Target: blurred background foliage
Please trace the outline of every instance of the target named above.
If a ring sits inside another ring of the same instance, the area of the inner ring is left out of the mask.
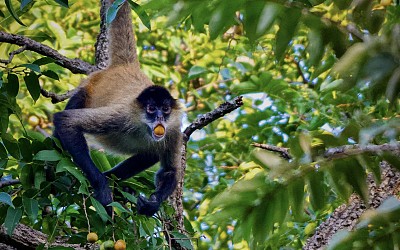
[[[183,247],[201,249],[300,249],[319,223],[325,219],[354,192],[367,199],[366,173],[372,173],[379,179],[379,162],[385,160],[400,168],[398,157],[389,153],[357,155],[335,160],[322,157],[326,149],[340,145],[398,143],[400,130],[399,103],[400,81],[400,8],[398,0],[297,0],[293,1],[223,0],[202,1],[188,0],[151,0],[138,2],[146,12],[134,15],[139,55],[143,70],[157,84],[166,86],[186,106],[187,114],[183,122],[185,127],[198,116],[214,109],[221,103],[243,94],[245,103],[243,107],[193,134],[188,144],[187,165],[184,190],[185,226],[193,245],[186,240],[179,241]],[[52,128],[52,114],[62,109],[66,103],[55,104],[40,95],[40,87],[60,94],[76,87],[84,76],[72,73],[39,54],[25,50],[14,57],[11,63],[0,63],[0,171],[3,180],[20,179],[20,184],[3,187],[0,194],[0,221],[11,231],[19,221],[51,236],[50,241],[57,236],[69,236],[71,242],[84,243],[88,230],[97,232],[103,241],[113,237],[125,239],[128,245],[146,249],[160,248],[167,245],[164,235],[166,222],[174,213],[167,203],[155,218],[146,218],[136,214],[134,196],[124,192],[123,186],[133,187],[138,193],[150,194],[155,167],[124,182],[113,183],[122,198],[112,205],[118,212],[112,226],[105,226],[108,217],[101,206],[91,196],[87,180],[49,136]],[[94,46],[100,23],[98,1],[24,1],[6,0],[0,2],[0,26],[2,31],[26,36],[51,47],[69,58],[78,58],[94,64]],[[339,234],[331,249],[350,249],[354,246],[369,248],[379,242],[394,250],[399,247],[398,201],[390,200],[380,209],[365,219],[353,234]],[[107,170],[123,158],[106,155],[102,150],[92,150],[92,157],[101,170]],[[292,158],[289,162],[273,153],[254,148],[251,143],[264,143],[288,148]],[[0,43],[0,59],[7,59],[19,46]],[[175,232],[171,233],[176,238],[187,237]],[[147,28],[146,16],[150,20],[151,30]]]

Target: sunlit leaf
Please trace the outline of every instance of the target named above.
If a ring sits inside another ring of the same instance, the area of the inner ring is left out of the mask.
[[[128,0],[129,3],[131,7],[135,12],[138,16],[144,25],[150,30],[151,30],[151,26],[150,19],[146,12],[144,10],[140,5],[136,3],[131,0]]]

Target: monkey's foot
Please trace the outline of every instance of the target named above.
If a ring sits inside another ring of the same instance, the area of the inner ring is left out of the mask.
[[[147,216],[151,216],[153,215],[159,210],[161,202],[160,203],[155,195],[151,195],[149,199],[146,198],[142,196],[139,196],[137,200],[137,208],[138,214],[146,215]]]

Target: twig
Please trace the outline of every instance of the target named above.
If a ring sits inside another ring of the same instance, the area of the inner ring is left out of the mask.
[[[18,54],[22,53],[25,49],[26,51],[26,46],[24,45],[22,46],[18,49],[9,53],[9,58],[7,60],[1,59],[0,58],[0,63],[3,63],[7,65],[7,64],[11,63],[12,60],[15,55]]]
[[[303,81],[304,84],[308,84],[309,82],[309,81],[303,72],[300,65],[300,62],[295,59],[293,59],[293,62],[296,66],[298,72],[301,77],[302,77]]]
[[[231,101],[226,102],[220,105],[219,107],[212,111],[202,115],[199,117],[188,126],[184,131],[185,140],[187,141],[192,133],[196,130],[202,128],[217,119],[224,116],[225,114],[229,113],[243,105],[243,103],[242,96],[238,96]]]
[[[48,91],[42,88],[41,91],[41,93],[44,97],[51,98],[51,100],[53,104],[61,102],[69,98],[74,94],[76,93],[77,89],[77,88],[74,89],[66,92],[65,94],[58,94],[51,92]]]
[[[4,42],[21,46],[26,46],[25,50],[30,50],[51,58],[55,60],[55,63],[63,67],[69,69],[73,73],[88,74],[97,70],[99,68],[77,58],[73,59],[70,59],[62,55],[57,51],[45,45],[23,36],[12,34],[7,33],[0,30],[0,42]]]
[[[250,144],[255,147],[256,147],[270,151],[279,153],[283,159],[289,160],[293,158],[292,157],[289,153],[288,150],[288,148],[279,147],[271,145],[265,144],[255,143]]]
[[[10,179],[12,180],[6,180],[0,181],[0,188],[1,188],[17,184],[20,184],[21,183],[20,180],[14,179]]]
[[[365,153],[379,154],[383,152],[389,152],[400,153],[400,142],[395,143],[390,143],[379,145],[361,145],[357,144],[353,145],[347,145],[331,148],[330,148],[325,151],[323,156],[329,160],[339,159],[354,155]],[[289,160],[293,157],[288,153],[288,149],[271,145],[265,144],[253,143],[252,146],[279,153],[283,158]]]
[[[390,143],[379,145],[361,145],[357,144],[353,145],[346,145],[338,147],[327,149],[324,154],[324,157],[330,159],[328,160],[344,158],[351,155],[355,155],[365,153],[369,153],[378,154],[382,152],[392,152],[399,153],[400,151],[400,142],[396,142],[398,143]]]

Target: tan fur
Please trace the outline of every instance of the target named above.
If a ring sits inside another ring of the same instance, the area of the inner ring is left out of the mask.
[[[120,9],[115,19],[111,24],[109,32],[110,56],[110,65],[114,66],[116,65],[133,63],[138,61],[136,49],[136,41],[133,32],[132,20],[130,7],[127,0]]]
[[[112,67],[93,73],[87,79],[83,81],[81,87],[86,88],[89,98],[86,103],[86,107],[93,108],[117,104],[124,104],[129,105],[139,94],[144,89],[153,85],[152,81],[139,69],[138,65],[129,64],[125,65],[120,65]]]

